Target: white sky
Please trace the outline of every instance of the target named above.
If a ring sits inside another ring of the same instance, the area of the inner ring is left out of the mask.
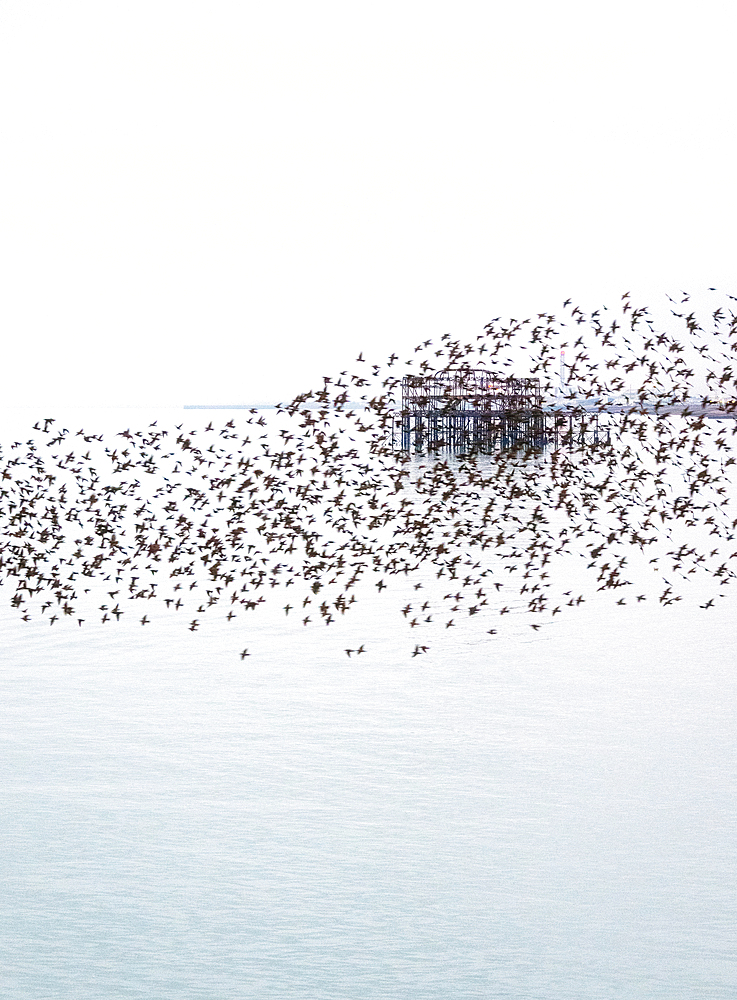
[[[669,291],[715,285],[735,293],[737,206],[733,5],[725,3],[469,2],[250,2],[226,0],[0,0],[0,316],[4,352],[3,402],[54,405],[229,403],[282,399],[349,365],[361,349],[378,360],[442,333],[475,334],[492,316],[556,310],[569,294],[586,306],[614,301],[627,289],[653,300]]]

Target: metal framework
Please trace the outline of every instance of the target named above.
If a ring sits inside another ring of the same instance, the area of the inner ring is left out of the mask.
[[[400,421],[401,431],[401,448],[405,450],[473,449],[487,450],[525,445],[543,447],[545,428],[539,379],[503,376],[481,369],[460,367],[439,371],[429,376],[408,376],[403,379]]]
[[[599,440],[598,415],[553,414],[545,411],[539,379],[504,376],[482,369],[459,367],[440,371],[428,376],[406,376],[402,382],[402,397],[397,429],[401,449],[418,451],[457,450],[487,451],[519,447],[542,449],[545,445]]]

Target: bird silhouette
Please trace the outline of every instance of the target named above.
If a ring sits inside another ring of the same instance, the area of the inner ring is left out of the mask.
[[[291,589],[283,612],[314,605],[302,623],[334,624],[363,602],[366,581],[375,584],[374,599],[401,611],[403,629],[471,628],[496,614],[507,628],[525,614],[542,615],[534,629],[586,602],[564,567],[579,563],[593,591],[622,608],[646,571],[659,586],[634,598],[668,607],[682,600],[689,580],[704,579],[722,595],[734,578],[734,433],[737,414],[737,320],[730,295],[699,312],[691,295],[670,298],[670,316],[663,323],[627,292],[616,305],[588,312],[566,298],[561,318],[545,311],[525,319],[494,319],[468,342],[447,335],[418,344],[405,365],[396,352],[381,364],[359,354],[362,373],[340,372],[268,413],[252,408],[223,423],[130,426],[108,438],[92,429],[71,430],[50,417],[36,419],[30,439],[10,441],[0,452],[0,577],[24,625],[52,611],[49,622],[120,622],[132,601],[197,615],[187,626],[194,633],[207,613],[225,603],[229,622]],[[426,598],[414,609],[406,594],[422,590]],[[716,596],[708,596],[698,607],[713,609]]]

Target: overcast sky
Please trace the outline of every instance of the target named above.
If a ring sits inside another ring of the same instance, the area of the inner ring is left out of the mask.
[[[462,2],[246,2],[242,0],[0,0],[0,293],[5,403],[163,404],[248,402],[282,399],[351,363],[360,349],[378,359],[444,333],[473,334],[495,315],[555,311],[568,295],[594,306],[631,291],[651,299],[670,291],[716,285],[735,293],[737,208],[733,6],[726,3]]]

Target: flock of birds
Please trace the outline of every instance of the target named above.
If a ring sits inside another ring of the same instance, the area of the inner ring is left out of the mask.
[[[381,366],[358,356],[356,374],[345,371],[271,412],[248,410],[222,425],[188,430],[180,424],[122,430],[107,442],[100,433],[68,429],[49,417],[34,424],[35,437],[10,443],[0,453],[0,578],[22,620],[70,621],[82,627],[95,613],[105,625],[134,615],[146,627],[157,604],[182,617],[193,633],[213,611],[232,622],[278,595],[289,595],[283,610],[307,625],[331,624],[358,604],[366,586],[415,596],[398,609],[413,636],[481,617],[494,636],[507,615],[529,615],[533,631],[586,601],[586,587],[613,592],[617,604],[655,599],[666,606],[682,599],[681,582],[704,574],[716,588],[706,610],[734,578],[736,516],[731,508],[737,337],[737,318],[729,302],[701,315],[687,295],[672,301],[663,323],[625,294],[617,307],[587,314],[567,301],[561,319],[545,313],[524,321],[495,319],[469,344],[444,336],[438,345],[425,340],[403,364],[395,353]],[[398,450],[393,435],[398,395],[404,374],[424,375],[461,365],[540,378],[543,392],[570,413],[592,413],[592,402],[626,392],[627,406],[614,416],[600,403],[607,440],[562,434],[552,446],[420,454]],[[632,593],[640,562],[655,575],[660,593]],[[707,420],[694,397],[722,400],[723,420]],[[558,384],[560,350],[567,350],[567,387]],[[584,564],[588,585],[570,586]],[[364,643],[344,650],[350,659],[366,652]],[[664,411],[684,402],[687,408],[677,418]],[[420,640],[411,655],[426,654],[431,645]],[[573,557],[577,573],[566,577],[565,565]]]

